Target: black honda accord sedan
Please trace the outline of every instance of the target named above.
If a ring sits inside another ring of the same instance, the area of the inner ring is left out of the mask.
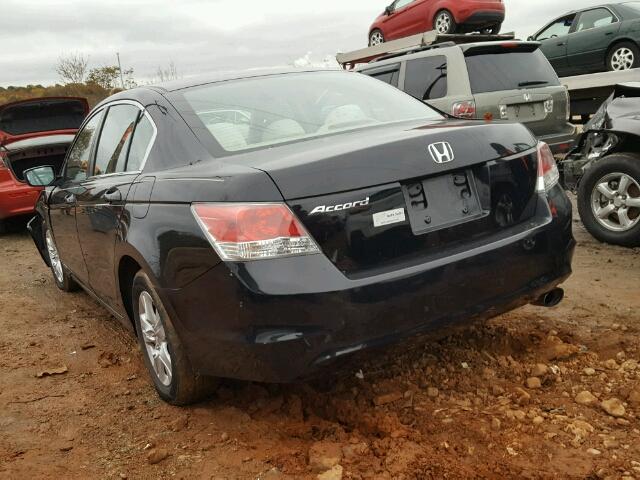
[[[571,230],[571,205],[558,182],[558,170],[549,149],[522,126],[446,118],[419,101],[379,81],[358,74],[328,71],[256,72],[139,88],[119,93],[95,107],[76,136],[59,178],[47,167],[34,168],[25,174],[32,185],[45,185],[29,229],[59,288],[68,291],[81,286],[137,334],[146,366],[161,397],[172,404],[188,404],[206,396],[220,377],[285,383],[307,375],[349,354],[473,319],[490,317],[528,303],[555,304],[562,298],[557,286],[570,275],[574,242]]]

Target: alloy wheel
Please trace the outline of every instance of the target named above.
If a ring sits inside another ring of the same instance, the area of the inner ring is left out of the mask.
[[[451,27],[451,17],[445,12],[441,12],[436,18],[436,29],[438,33],[445,34],[449,32]]]
[[[616,232],[625,232],[635,227],[640,221],[640,184],[629,175],[621,173],[611,173],[601,178],[595,185],[591,195],[591,206],[595,219],[608,230]]]
[[[622,47],[615,50],[611,58],[611,68],[615,71],[630,70],[633,66],[635,61],[635,57],[634,52],[630,49],[626,47]]]
[[[47,229],[45,235],[46,246],[47,250],[53,273],[56,279],[60,284],[64,282],[64,275],[63,268],[51,231]]]
[[[375,46],[384,43],[384,39],[382,33],[378,31],[371,33],[370,42],[370,46]]]
[[[153,369],[160,383],[165,386],[170,386],[172,379],[172,362],[164,327],[161,320],[159,312],[152,297],[147,291],[142,291],[139,297],[139,314],[141,331],[148,356]]]

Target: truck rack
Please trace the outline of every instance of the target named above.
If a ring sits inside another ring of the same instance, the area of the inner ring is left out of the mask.
[[[617,84],[632,82],[640,82],[640,68],[630,70],[607,72],[590,74],[560,78],[561,83],[566,86],[570,94],[571,104],[571,112],[572,116],[581,116],[586,120],[589,116],[597,111],[600,106],[613,92]]]
[[[511,41],[515,40],[515,33],[509,33],[496,35],[474,34],[439,34],[435,31],[429,31],[385,43],[374,46],[345,53],[337,53],[336,58],[343,69],[350,70],[354,69],[356,65],[366,63],[384,56],[392,54],[404,54],[430,48],[437,48],[438,45],[447,44],[459,44],[494,41]]]

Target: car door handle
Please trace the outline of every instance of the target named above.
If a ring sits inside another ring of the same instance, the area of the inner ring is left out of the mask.
[[[607,32],[606,31],[605,36],[609,36],[613,35],[613,32]]]
[[[563,46],[566,44],[563,42],[559,43],[558,42],[557,46]]]
[[[112,188],[108,190],[103,194],[103,199],[109,203],[119,202],[122,200],[122,196],[120,190],[116,188]]]

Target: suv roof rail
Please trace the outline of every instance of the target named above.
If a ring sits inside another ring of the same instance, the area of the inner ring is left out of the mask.
[[[384,58],[390,58],[435,48],[442,48],[459,44],[496,41],[515,41],[515,32],[497,35],[475,34],[439,34],[435,31],[428,31],[422,33],[374,46],[345,53],[338,53],[335,58],[344,69],[351,70],[358,64],[366,63]]]

